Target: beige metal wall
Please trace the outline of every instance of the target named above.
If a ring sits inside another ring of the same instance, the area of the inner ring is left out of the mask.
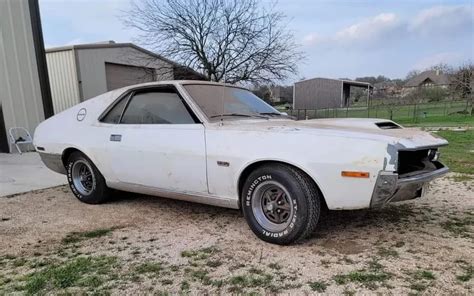
[[[58,51],[54,52],[47,52],[46,57],[52,97],[54,109],[54,113],[56,114],[73,106],[80,102],[79,87],[74,52],[71,48],[71,50]]]
[[[28,4],[28,0],[0,0],[0,96],[7,132],[10,127],[19,126],[25,127],[33,134],[34,129],[40,122],[44,120],[44,113],[33,39],[31,23]]]
[[[342,107],[342,90],[343,82],[339,80],[320,78],[311,79],[297,82],[294,85],[294,104],[293,102],[294,109],[314,109],[337,108]]]
[[[173,79],[173,65],[130,47],[114,47],[110,48],[77,49],[78,61],[80,86],[82,89],[82,99],[85,100],[99,95],[108,91],[107,87],[106,70],[105,63],[111,63],[152,68],[156,68],[156,80],[169,80]]]

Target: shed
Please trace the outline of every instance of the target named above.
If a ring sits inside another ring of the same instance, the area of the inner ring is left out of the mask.
[[[39,123],[53,114],[53,110],[49,88],[44,49],[39,9],[37,0],[0,0],[0,152],[11,152],[13,147],[6,135],[10,127],[25,127],[31,134]]]
[[[370,91],[374,88],[370,83],[348,80],[321,78],[315,78],[311,79],[299,81],[294,84],[294,88],[293,109],[317,109],[336,108],[347,107],[349,104],[350,91],[351,87],[360,87],[368,90],[367,94],[369,102]]]
[[[202,75],[191,69],[178,64],[163,57],[131,43],[116,43],[112,41],[108,42],[76,45],[46,49],[46,56],[50,80],[54,112],[57,113],[83,101],[109,91],[126,86],[146,82],[163,80],[184,79],[204,79]]]

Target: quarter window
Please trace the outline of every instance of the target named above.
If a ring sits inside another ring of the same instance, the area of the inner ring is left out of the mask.
[[[191,124],[196,123],[187,109],[182,100],[177,93],[169,91],[151,91],[149,92],[143,92],[135,94],[131,99],[126,109],[120,122],[122,124]]]
[[[128,100],[127,101],[128,96],[126,97],[121,99],[107,114],[102,120],[102,122],[115,124],[119,123],[122,114],[125,106]]]

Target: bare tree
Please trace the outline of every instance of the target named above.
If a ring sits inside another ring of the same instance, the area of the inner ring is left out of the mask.
[[[442,73],[449,73],[453,71],[452,67],[449,65],[445,63],[439,63],[437,64],[432,66],[427,70],[432,70],[441,72]]]
[[[418,70],[412,70],[408,72],[405,78],[405,81],[407,81],[417,76],[422,72]]]
[[[474,64],[471,62],[466,62],[455,70],[451,72],[450,79],[450,88],[453,95],[462,99],[466,100],[466,109],[465,111],[469,112],[469,107],[471,107],[471,115],[473,114],[472,109],[474,98]]]
[[[297,72],[296,63],[304,57],[294,40],[292,35],[286,28],[285,17],[282,13],[274,11],[272,7],[265,9],[258,0],[136,0],[129,11],[125,12],[123,19],[125,25],[140,30],[138,41],[186,66],[193,68],[203,73],[208,80],[234,83],[241,81],[256,83],[266,83],[277,80],[282,80]]]

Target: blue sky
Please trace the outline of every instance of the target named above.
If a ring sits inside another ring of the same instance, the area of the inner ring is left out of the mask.
[[[281,0],[276,3],[276,9],[285,13],[288,17],[288,26],[308,58],[299,63],[299,74],[291,80],[300,78],[325,77],[337,78],[346,77],[351,79],[362,76],[384,75],[393,78],[403,78],[409,70],[424,69],[441,62],[456,65],[469,60],[474,62],[474,1],[382,0],[375,1],[363,0]],[[40,5],[45,43],[47,47],[112,40],[119,42],[133,42],[136,32],[124,27],[119,19],[120,15],[130,7],[130,0],[40,0]],[[275,1],[265,0],[262,5],[273,5]]]

